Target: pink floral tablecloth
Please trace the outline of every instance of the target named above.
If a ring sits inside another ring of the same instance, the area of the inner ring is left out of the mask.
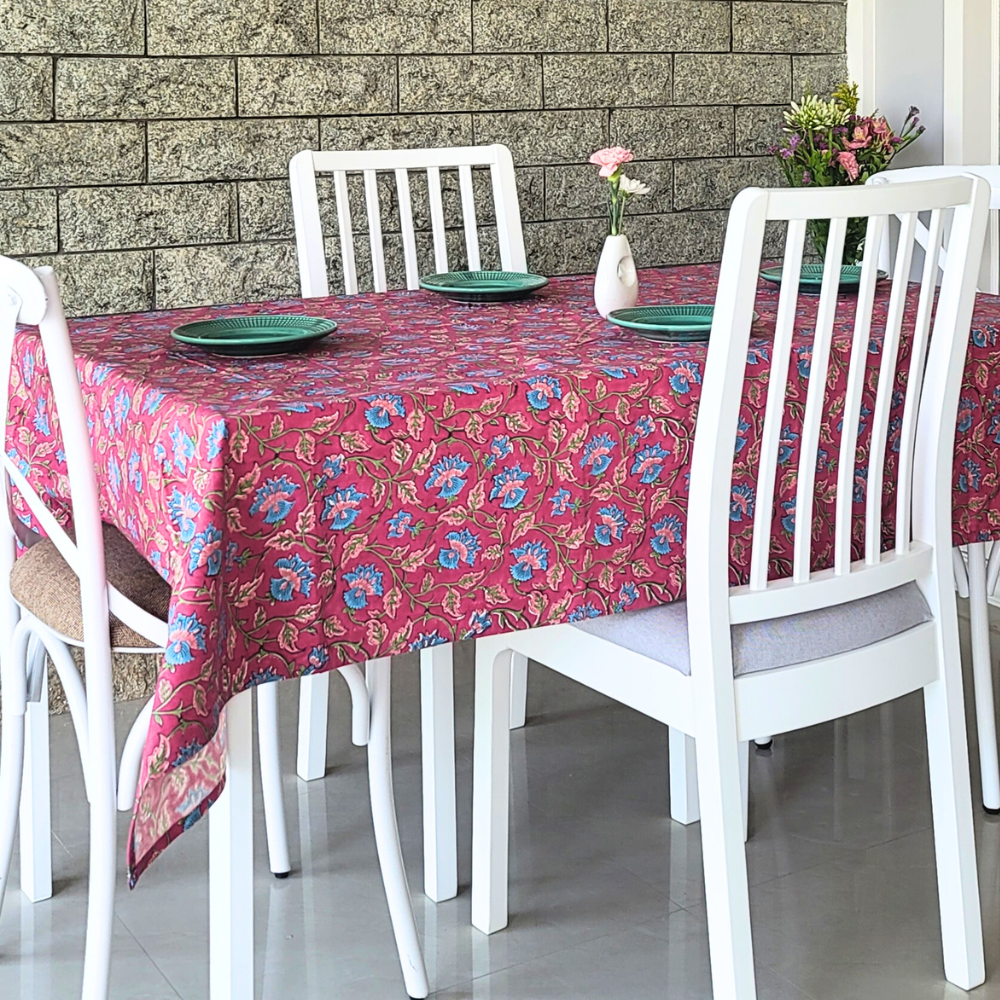
[[[221,790],[224,771],[220,711],[228,698],[251,685],[483,634],[655,605],[683,595],[687,478],[706,348],[657,345],[600,320],[592,305],[592,277],[558,279],[531,300],[482,308],[458,306],[424,291],[93,318],[71,324],[97,459],[105,518],[126,533],[172,587],[168,646],[159,676],[127,855],[133,883],[165,845],[198,819]],[[980,298],[960,410],[955,475],[955,542],[1000,536],[997,457],[1000,440],[1000,299]],[[7,449],[60,510],[67,484],[47,375],[36,330],[22,330],[17,337]],[[341,324],[337,334],[304,353],[272,359],[221,359],[171,341],[172,327],[199,318],[265,311],[330,316]],[[754,496],[752,482],[777,295],[762,283],[738,440],[731,509],[733,580],[746,571]],[[773,573],[788,573],[794,510],[794,472],[810,357],[808,339],[816,302],[803,299],[781,458]],[[819,564],[828,562],[840,419],[854,302],[845,296],[838,322],[821,444],[815,528]],[[712,302],[718,268],[696,267],[642,273],[642,302]],[[863,513],[871,396],[867,394],[858,444],[856,510]],[[880,359],[877,335],[869,347],[872,372]],[[898,412],[887,454],[892,465]],[[887,530],[891,525],[892,496],[886,495]]]

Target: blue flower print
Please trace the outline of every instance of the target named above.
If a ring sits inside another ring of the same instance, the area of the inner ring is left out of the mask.
[[[159,390],[151,390],[146,393],[142,406],[142,413],[151,415],[154,414],[159,408],[166,396],[166,392]]]
[[[432,467],[425,483],[425,489],[430,490],[438,489],[438,497],[448,499],[456,497],[466,485],[466,479],[461,477],[471,464],[457,455],[444,456]]]
[[[641,484],[647,485],[656,482],[663,468],[664,459],[671,453],[658,442],[647,446],[637,453],[631,471],[632,476],[638,475]]]
[[[902,417],[897,415],[890,421],[888,429],[888,439],[891,452],[898,454],[901,446],[901,439]]]
[[[968,397],[962,396],[959,402],[957,418],[957,431],[960,433],[966,433],[971,428],[975,412],[978,408],[978,404]]]
[[[853,503],[861,503],[865,500],[867,484],[868,466],[858,466],[855,471],[854,476]]]
[[[344,473],[346,468],[344,455],[337,455],[335,456],[328,456],[324,461],[321,470],[321,475],[317,477],[316,482],[317,488],[322,488],[329,482],[337,479]]]
[[[109,485],[114,496],[117,500],[121,498],[121,491],[122,475],[120,467],[114,454],[108,455],[108,463],[107,468]]]
[[[692,386],[701,384],[700,363],[689,360],[669,362],[668,368],[673,372],[669,379],[669,384],[674,391],[680,394],[688,394],[691,390]]]
[[[281,679],[280,677],[272,667],[260,667],[252,672],[246,684],[245,690],[261,684],[273,682]]]
[[[35,356],[31,349],[25,351],[22,361],[22,374],[25,384],[28,388],[32,388],[33,379],[35,368]]]
[[[626,581],[621,586],[619,595],[619,599],[622,603],[623,607],[627,607],[633,603],[638,599],[639,595],[638,589],[634,582],[630,581]]]
[[[812,351],[812,345],[797,348],[796,355],[798,359],[797,364],[797,370],[800,377],[804,379],[808,379],[810,375]]]
[[[610,378],[615,379],[624,379],[627,374],[636,375],[637,371],[635,367],[629,366],[624,368],[620,367],[605,367],[598,369],[604,374]]]
[[[169,434],[173,445],[173,462],[182,474],[186,474],[188,461],[193,459],[195,454],[195,441],[175,422],[174,430]]]
[[[735,522],[741,522],[745,516],[749,518],[753,517],[755,492],[752,486],[745,484],[738,484],[732,488],[730,507],[730,521]]]
[[[362,397],[364,401],[371,404],[365,411],[365,417],[371,426],[377,428],[389,428],[393,417],[406,417],[406,410],[401,396],[388,393],[380,393]]]
[[[203,748],[203,744],[197,740],[193,740],[178,749],[177,755],[170,765],[175,768],[180,766],[194,758]]]
[[[416,639],[412,640],[409,646],[410,651],[418,650],[446,643],[447,639],[439,634],[437,629],[427,633],[420,633]]]
[[[445,569],[457,569],[463,562],[469,566],[473,566],[481,547],[478,536],[473,534],[465,528],[460,531],[453,531],[448,533],[445,538],[447,545],[439,550],[438,563]]]
[[[614,541],[621,541],[623,531],[627,524],[624,512],[616,505],[613,504],[602,508],[598,512],[598,521],[594,529],[594,538],[601,546],[609,546]]]
[[[491,627],[492,621],[490,614],[486,611],[474,611],[469,618],[469,628],[462,636],[463,639],[473,638],[484,633]]]
[[[193,573],[202,565],[206,566],[207,576],[214,576],[218,574],[221,568],[222,558],[221,546],[222,542],[222,532],[214,526],[210,525],[193,538],[189,552],[189,562],[188,569],[189,573]]]
[[[169,627],[168,636],[168,641],[165,651],[165,660],[168,665],[182,665],[191,662],[195,650],[205,651],[205,638],[206,626],[198,620],[197,615],[178,615]]]
[[[583,457],[580,462],[580,467],[584,469],[589,465],[591,474],[600,475],[608,469],[612,462],[614,442],[610,434],[604,433],[593,437],[585,444]]]
[[[651,547],[656,554],[665,555],[671,552],[673,546],[683,544],[683,528],[680,519],[675,515],[667,515],[652,525],[653,535],[650,542]]]
[[[566,620],[571,623],[600,617],[601,612],[592,602],[588,602],[581,605],[578,605],[571,610]]]
[[[490,501],[499,499],[501,508],[506,509],[514,509],[524,500],[527,494],[526,484],[531,474],[521,469],[519,464],[504,469],[493,477],[493,486],[489,495]]]
[[[268,479],[265,484],[257,489],[254,501],[250,508],[250,515],[264,512],[264,522],[268,524],[275,524],[281,522],[292,511],[295,502],[293,496],[294,492],[299,488],[299,484],[293,482],[286,476],[282,476],[276,479]]]
[[[387,534],[389,538],[405,538],[408,532],[412,537],[416,535],[418,529],[414,524],[414,516],[411,512],[403,510],[399,510],[393,517],[389,518],[388,523],[389,529]]]
[[[107,364],[99,364],[94,366],[91,376],[91,380],[93,384],[99,386],[103,384],[111,373],[111,366]]]
[[[329,661],[329,652],[325,647],[317,645],[311,648],[308,655],[307,666],[302,675],[315,673],[323,670]]]
[[[354,484],[337,490],[324,498],[324,509],[321,515],[321,521],[330,520],[331,530],[344,530],[355,522],[359,514],[361,501],[367,498],[367,494],[359,492]]]
[[[981,466],[971,458],[965,460],[962,465],[962,471],[959,476],[958,481],[958,486],[961,492],[966,493],[971,490],[975,491],[980,488],[981,476]]]
[[[183,493],[175,486],[167,504],[170,517],[180,530],[180,540],[187,543],[193,539],[195,532],[195,526],[194,519],[201,510],[201,506],[190,493]]]
[[[129,454],[127,466],[128,481],[137,493],[141,493],[143,488],[143,482],[141,466],[141,459],[138,451],[133,449]]]
[[[224,420],[220,419],[212,423],[208,431],[206,439],[206,456],[208,460],[212,460],[220,455],[223,441],[228,437],[228,429]]]
[[[36,430],[45,435],[51,435],[51,430],[47,410],[45,396],[40,396],[37,402],[34,420],[34,426]]]
[[[15,465],[21,475],[27,478],[30,472],[30,466],[29,462],[18,454],[16,448],[12,448],[7,451],[7,456]]]
[[[344,581],[348,587],[344,594],[344,603],[353,610],[360,610],[367,606],[369,598],[383,596],[383,574],[372,564],[365,564],[357,567],[353,570],[344,574]]]
[[[635,429],[639,437],[645,438],[656,428],[651,416],[645,415],[638,418],[635,425]]]
[[[561,488],[549,498],[552,505],[552,516],[562,516],[574,508],[571,502],[572,495],[567,488]]]
[[[752,426],[740,415],[738,423],[735,451],[735,455],[739,455],[745,447],[747,443],[746,433]]]
[[[777,461],[779,465],[785,465],[790,461],[794,453],[795,443],[799,438],[799,434],[792,431],[789,425],[786,425],[781,432],[779,440],[779,448]]]
[[[311,586],[315,579],[316,575],[309,564],[296,554],[276,560],[275,567],[279,573],[279,577],[272,577],[270,581],[270,594],[276,600],[284,602],[292,600],[297,593],[301,593],[306,597],[311,596]]]
[[[790,534],[794,534],[795,520],[795,499],[781,502],[781,508],[784,513],[781,519],[782,529]]]
[[[490,445],[490,453],[487,458],[485,464],[485,468],[491,469],[495,466],[496,462],[503,459],[513,451],[509,436],[503,435],[499,435],[494,437]]]
[[[131,400],[127,390],[123,389],[118,392],[113,402],[114,416],[114,422],[116,431],[120,432],[124,423],[127,418],[131,408]]]
[[[538,411],[548,409],[553,398],[558,400],[562,400],[562,388],[558,379],[551,376],[540,375],[531,377],[525,380],[528,387],[526,398],[529,405],[532,409]]]
[[[541,542],[528,542],[521,546],[513,549],[511,553],[515,561],[510,570],[512,578],[519,582],[525,582],[531,580],[535,571],[539,570],[543,571],[548,569],[548,561],[549,549]]]

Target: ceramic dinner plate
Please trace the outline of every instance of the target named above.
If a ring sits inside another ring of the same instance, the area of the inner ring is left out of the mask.
[[[171,331],[171,336],[182,343],[197,346],[213,354],[240,357],[260,357],[294,352],[302,349],[334,332],[338,327],[334,321],[316,317],[285,315],[254,315],[200,321],[182,325]]]
[[[801,266],[799,287],[801,291],[809,293],[817,293],[821,292],[824,264],[805,264]],[[858,265],[843,265],[841,269],[840,284],[840,291],[855,291],[859,288],[862,268]],[[760,276],[766,281],[780,285],[782,280],[782,266],[777,266],[760,270]],[[877,274],[877,280],[884,280],[888,278],[887,272],[879,270]]]
[[[711,304],[673,304],[636,307],[612,311],[608,316],[609,322],[636,331],[646,339],[662,342],[679,343],[705,342],[709,339],[715,306]],[[754,313],[754,321],[760,318]]]
[[[431,275],[420,279],[419,285],[422,289],[439,293],[455,301],[470,303],[489,303],[521,299],[549,284],[549,278],[528,273],[480,270],[476,271],[458,271]]]

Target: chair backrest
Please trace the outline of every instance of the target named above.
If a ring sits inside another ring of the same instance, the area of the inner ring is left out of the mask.
[[[425,171],[435,267],[436,272],[449,271],[446,223],[441,171],[457,170],[468,269],[479,270],[481,258],[472,169],[489,167],[501,267],[506,270],[526,271],[526,263],[513,162],[509,148],[498,144],[490,146],[403,150],[338,151],[302,151],[290,161],[290,178],[301,288],[304,298],[330,295],[316,174],[332,174],[345,290],[349,296],[358,293],[358,278],[348,181],[349,174],[362,174],[374,291],[383,293],[388,289],[383,218],[379,195],[379,174],[394,173],[406,288],[419,287],[418,250],[410,183],[410,171]]]
[[[85,638],[108,636],[108,611],[105,564],[98,488],[84,402],[58,285],[53,270],[47,267],[34,270],[17,261],[0,256],[0,411],[7,420],[15,334],[18,323],[38,326],[48,374],[67,467],[75,540],[70,537],[32,486],[18,462],[16,448],[2,454],[5,500],[0,506],[0,531],[3,535],[0,570],[5,588],[14,557],[15,537],[24,538],[23,527],[11,508],[11,490],[16,489],[39,524],[80,580]]]
[[[692,657],[701,632],[711,632],[712,658],[729,648],[729,624],[799,613],[862,598],[915,580],[925,582],[939,569],[951,581],[951,482],[957,407],[989,200],[987,183],[975,177],[853,188],[745,190],[736,197],[730,213],[693,450],[688,519],[687,584]],[[780,291],[756,474],[749,584],[731,588],[729,560],[734,445],[745,387],[748,348],[765,228],[769,220],[787,223],[782,285]],[[768,580],[774,526],[775,489],[786,409],[790,355],[799,302],[799,275],[808,225],[814,220],[829,220],[829,238],[811,342],[811,358],[796,468],[792,573],[788,579]],[[848,219],[867,217],[867,234],[850,351],[840,442],[826,442],[836,460],[833,567],[814,571],[814,521],[817,462],[835,316],[850,300],[838,295],[842,254]],[[888,300],[872,413],[863,524],[855,525],[853,506],[862,398],[876,374],[868,369],[875,291],[880,247],[889,215],[901,218],[900,244]],[[930,212],[928,249],[912,326],[908,372],[897,370],[916,226],[919,212]],[[892,409],[900,407],[898,374],[906,377],[895,477],[895,545],[891,552],[882,552],[885,461]],[[950,251],[935,309],[936,278],[945,217],[951,215]],[[853,562],[854,540],[863,543],[863,558]]]
[[[90,651],[94,643],[105,646],[109,641],[108,609],[136,631],[161,645],[165,631],[163,623],[130,601],[107,582],[99,493],[86,411],[68,328],[55,274],[50,266],[36,269],[0,255],[0,411],[7,419],[12,376],[21,377],[14,365],[13,350],[17,324],[38,326],[55,412],[49,416],[59,428],[67,469],[74,537],[70,537],[39,494],[32,487],[18,461],[16,447],[8,455],[6,445],[0,458],[3,471],[4,502],[0,503],[0,587],[6,592],[15,554],[16,538],[30,544],[38,537],[23,525],[12,509],[12,490],[16,490],[35,518],[80,581],[85,643]],[[11,613],[9,592],[2,602],[4,616]]]

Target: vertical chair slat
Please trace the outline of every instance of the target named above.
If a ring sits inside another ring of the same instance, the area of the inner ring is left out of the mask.
[[[896,371],[896,366],[918,218],[917,213],[910,212],[902,216],[897,251],[880,364],[871,432],[866,493],[865,536],[865,560],[870,565],[878,564],[881,556],[882,497],[885,449]]]
[[[395,171],[403,248],[406,280],[406,287],[411,290],[417,289],[419,285],[419,276],[408,170],[404,168],[397,168]]]
[[[853,493],[861,403],[866,374],[874,297],[887,221],[885,216],[871,216],[868,221],[865,242],[865,248],[848,372],[839,456],[836,500],[834,557],[835,573],[839,575],[850,572],[852,551]]]
[[[467,164],[459,165],[459,172],[461,199],[469,270],[480,270],[481,264],[472,174],[471,167]]]
[[[377,172],[373,169],[363,171],[372,268],[374,288],[375,292],[385,292],[387,288],[384,247],[381,222]]]
[[[822,420],[832,334],[840,282],[840,273],[847,222],[845,218],[830,219],[826,256],[810,365],[810,371],[797,474],[793,567],[793,578],[796,583],[807,582],[810,576],[812,547],[812,526],[816,469],[820,427]]]
[[[924,266],[912,344],[901,430],[896,489],[896,552],[903,555],[909,550],[910,542],[912,509],[912,474],[918,412],[936,289],[937,273],[943,253],[941,246],[944,227],[944,212],[935,209],[931,215],[926,244]]]
[[[511,152],[506,146],[495,144],[492,148],[496,158],[490,167],[501,265],[502,269],[523,272],[527,270],[526,257],[521,224],[517,189]]]
[[[341,255],[346,295],[358,294],[358,286],[348,188],[346,171],[337,169],[334,173],[334,185],[337,208]]]
[[[438,273],[448,272],[448,257],[444,221],[440,172],[440,168],[436,166],[431,166],[427,170],[429,205],[432,227],[435,262],[435,268]]]
[[[799,283],[790,277],[800,274],[806,230],[805,220],[793,220],[788,226],[782,272],[790,279],[781,283],[762,436],[754,518],[749,586],[755,591],[767,587],[774,492],[787,386],[788,372],[798,299]]]

